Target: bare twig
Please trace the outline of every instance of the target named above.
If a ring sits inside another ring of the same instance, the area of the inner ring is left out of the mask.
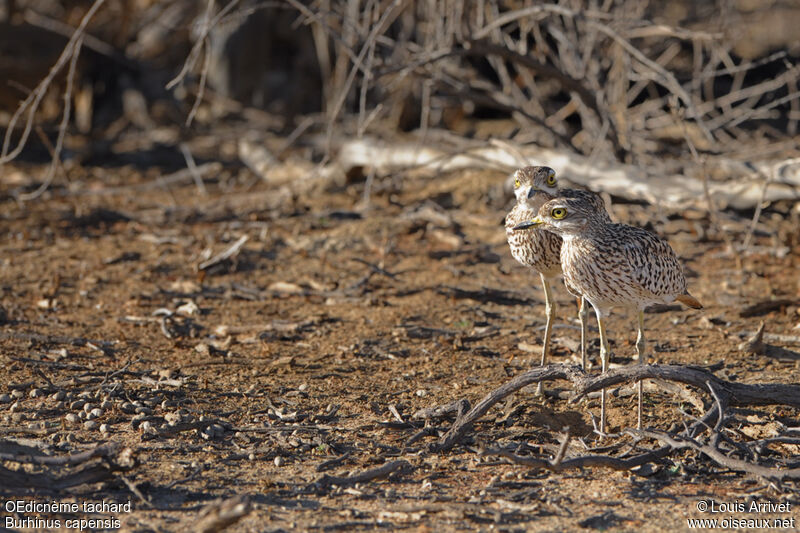
[[[0,167],[17,157],[21,152],[26,144],[33,125],[34,116],[53,80],[69,61],[74,78],[74,69],[73,65],[79,52],[87,26],[101,6],[104,4],[105,0],[95,0],[84,16],[56,62],[45,77],[19,106],[11,118],[8,124],[0,153]],[[10,150],[11,140],[16,125],[21,115],[27,111],[27,117],[21,137],[14,148]],[[68,118],[68,113],[65,108],[64,117]],[[67,122],[62,119],[62,123]]]
[[[201,195],[206,196],[207,192],[201,175],[189,148],[186,143],[181,143],[180,146],[181,151],[187,164],[187,167],[193,178],[198,191]]]
[[[381,466],[352,475],[343,477],[324,475],[313,484],[318,488],[326,488],[332,485],[341,486],[348,486],[378,479],[384,478],[397,471],[411,469],[411,464],[404,460],[397,460],[388,462]]]
[[[229,247],[219,254],[203,262],[198,265],[198,270],[205,270],[237,255],[249,238],[247,235],[243,235]]]
[[[752,463],[726,455],[717,448],[683,436],[672,435],[662,431],[650,430],[637,430],[631,429],[626,431],[635,436],[642,436],[655,439],[675,449],[691,449],[704,454],[720,465],[738,471],[746,472],[764,478],[777,480],[794,479],[800,479],[800,468],[789,469],[783,468],[772,468]]]

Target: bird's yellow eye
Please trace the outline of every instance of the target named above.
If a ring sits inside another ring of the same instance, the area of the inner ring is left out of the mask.
[[[565,208],[555,207],[557,208],[552,209],[551,214],[552,218],[557,219],[562,219],[567,215],[567,211]]]
[[[515,188],[518,188],[521,184],[521,183],[520,179],[516,178],[514,184]]]
[[[546,181],[547,185],[552,186],[556,185],[556,175],[554,171],[550,170]]]

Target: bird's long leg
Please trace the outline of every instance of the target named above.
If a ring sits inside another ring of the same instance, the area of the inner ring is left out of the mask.
[[[541,360],[541,366],[544,366],[546,359],[550,351],[550,344],[553,322],[555,315],[555,303],[552,296],[550,284],[547,278],[542,274],[540,274],[542,284],[545,296],[546,314],[546,327],[544,336]],[[543,394],[543,387],[541,382],[539,382],[536,391],[539,395]]]
[[[600,350],[602,369],[602,373],[607,372],[610,361],[610,352],[606,333],[604,320],[600,312],[596,309],[597,318],[600,337]],[[601,411],[600,430],[601,434],[605,434],[606,418],[606,391],[604,387],[601,392]]]
[[[583,370],[587,370],[587,325],[586,321],[588,313],[588,310],[586,306],[586,300],[581,296],[578,303],[579,307],[578,316],[581,328],[580,346],[581,356],[581,364]]]
[[[645,351],[646,343],[644,335],[644,312],[639,309],[638,316],[638,334],[636,344],[636,348],[639,364],[645,364],[646,360],[646,356]],[[637,425],[637,429],[642,429],[642,418],[643,396],[643,380],[638,381],[638,404]]]

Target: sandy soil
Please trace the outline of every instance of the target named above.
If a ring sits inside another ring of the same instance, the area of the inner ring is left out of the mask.
[[[254,510],[230,530],[576,530],[581,528],[651,531],[688,529],[686,518],[800,518],[798,485],[775,486],[720,467],[693,452],[681,452],[636,473],[597,469],[547,474],[478,454],[480,446],[557,446],[562,427],[571,427],[570,456],[597,445],[589,414],[599,414],[598,400],[574,404],[525,389],[491,410],[463,442],[447,453],[427,453],[435,435],[405,444],[423,425],[410,419],[417,410],[465,398],[474,403],[489,391],[538,362],[544,319],[539,277],[516,263],[509,253],[501,223],[512,198],[502,190],[503,174],[482,172],[376,180],[367,205],[363,204],[364,177],[355,175],[347,185],[287,195],[245,172],[227,168],[206,182],[206,197],[190,182],[154,187],[157,171],[89,169],[79,187],[57,187],[24,207],[6,196],[2,202],[2,306],[0,386],[0,433],[57,454],[81,451],[112,440],[131,448],[139,464],[106,483],[63,490],[10,491],[0,487],[2,499],[132,502],[133,512],[98,514],[119,518],[123,532],[192,530],[204,506],[217,499],[246,496]],[[741,382],[799,382],[800,239],[792,206],[776,205],[763,214],[750,250],[735,257],[722,236],[741,244],[752,213],[721,212],[719,229],[699,209],[677,212],[615,201],[611,209],[614,219],[647,227],[668,238],[685,265],[691,292],[706,305],[702,311],[675,308],[645,316],[653,362],[722,366],[716,376]],[[748,437],[771,436],[779,425],[800,427],[800,414],[787,406],[732,410]],[[560,285],[553,362],[577,364],[578,333],[574,301]],[[646,424],[664,429],[699,412],[676,395],[653,390],[646,397]],[[773,515],[699,513],[698,500],[790,502],[792,511]],[[634,317],[615,312],[609,325],[615,364],[633,364]],[[342,487],[317,484],[323,475],[347,476],[398,459],[409,464],[388,478]],[[763,320],[769,333],[794,337],[768,341],[789,351],[748,356],[738,346]],[[635,395],[611,398],[611,430],[635,426]],[[232,246],[242,235],[248,238],[234,258],[200,272],[197,265]],[[102,410],[94,420],[86,420],[86,402]],[[774,448],[784,456],[800,454],[796,445]],[[590,356],[597,362],[598,344],[593,330]],[[178,420],[191,429],[166,432]],[[748,312],[754,303],[784,301]],[[567,382],[552,382],[551,391],[570,387]],[[444,432],[451,419],[431,423]],[[17,167],[23,174],[40,172],[37,167]]]

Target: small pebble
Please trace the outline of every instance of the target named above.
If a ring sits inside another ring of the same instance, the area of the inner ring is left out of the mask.
[[[79,420],[79,416],[73,413],[69,413],[65,416],[65,420],[70,423],[74,424],[78,422]]]
[[[52,399],[56,401],[62,401],[66,399],[66,392],[62,390],[60,390],[51,396]]]
[[[93,420],[89,420],[83,423],[83,425],[85,429],[89,430],[93,430],[97,428],[99,423]]]
[[[86,403],[83,407],[84,412],[89,413],[94,407],[95,406],[90,403]]]
[[[9,403],[12,401],[11,395],[3,393],[5,394],[0,394],[0,404],[4,404]]]
[[[77,400],[71,403],[70,404],[70,409],[73,410],[77,410],[82,409],[86,402],[85,400]]]
[[[284,462],[284,460],[282,456],[276,456],[274,459],[274,463],[276,467],[280,467],[283,466]]]
[[[138,414],[150,415],[152,414],[152,410],[151,408],[142,406],[143,407],[137,407],[134,411]]]
[[[419,397],[424,397],[427,393],[427,391],[423,389],[418,389],[415,394]]]
[[[145,421],[141,423],[140,428],[143,432],[149,432],[153,427],[150,421]]]
[[[45,394],[43,390],[38,388],[33,388],[29,393],[30,398],[35,398],[43,396]]]
[[[91,410],[90,413],[92,415],[96,418],[101,416],[105,413],[104,412],[101,408],[95,408]]]
[[[100,406],[103,410],[103,411],[107,411],[111,409],[113,407],[113,403],[111,400],[107,399],[102,402]]]
[[[109,428],[108,424],[103,423],[105,424],[101,424],[99,428],[100,432],[105,434],[109,432]]]
[[[13,390],[11,394],[14,398],[19,399],[23,398],[25,396],[24,395],[23,391],[16,389],[14,390]]]
[[[133,403],[125,401],[127,402],[123,402],[120,408],[124,413],[131,414],[135,412],[135,407]]]
[[[210,349],[208,345],[204,343],[200,343],[195,346],[195,350],[201,355],[209,355],[210,351]]]
[[[299,391],[304,392],[308,390],[308,384],[304,383],[298,387],[298,389]]]

